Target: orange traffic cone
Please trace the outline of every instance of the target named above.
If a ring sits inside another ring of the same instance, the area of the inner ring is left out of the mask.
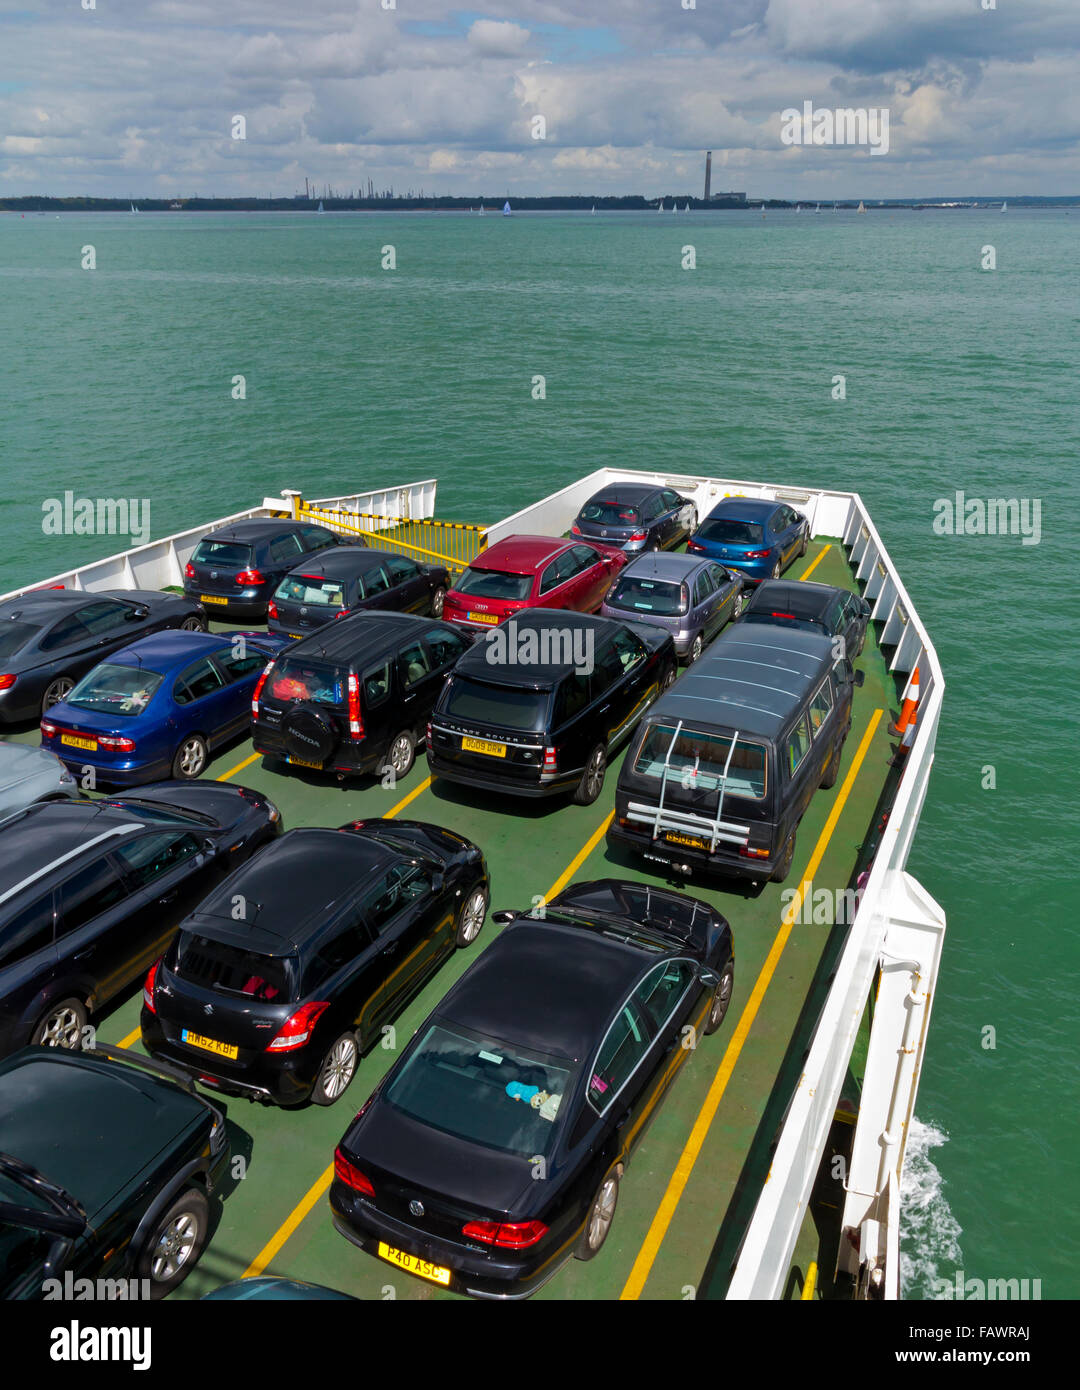
[[[919,668],[916,667],[913,674],[904,699],[900,716],[898,720],[888,726],[889,735],[902,736],[916,723],[917,707],[919,696]]]

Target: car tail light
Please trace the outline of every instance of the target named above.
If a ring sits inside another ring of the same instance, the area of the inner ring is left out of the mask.
[[[278,611],[276,603],[271,599],[268,604],[268,617],[274,619],[278,619]]]
[[[433,737],[432,728],[432,723],[429,719],[426,726],[426,741],[428,748],[432,747],[432,741]]]
[[[543,769],[546,772],[552,772],[557,770],[557,749],[552,746],[544,748]]]
[[[40,730],[43,737],[48,738],[55,737],[58,731],[58,726],[43,718],[40,723]]]
[[[16,683],[17,677],[15,674],[2,674],[0,677],[0,690],[5,690],[11,688]]]
[[[684,613],[688,611],[690,602],[690,595],[689,586],[685,583],[680,584],[680,610]]]
[[[794,614],[787,612],[774,611],[770,613],[772,617],[786,619],[794,620],[795,616]]]
[[[156,1007],[154,1001],[154,994],[156,975],[161,964],[161,957],[149,969],[143,988],[143,1004],[150,1012],[156,1014]]]
[[[577,524],[573,524],[571,528],[571,534],[575,536],[580,536],[583,534]]]
[[[242,585],[259,585],[265,582],[264,577],[258,569],[250,568],[240,572],[235,576],[236,582]]]
[[[770,549],[763,550],[744,552],[743,559],[759,559],[768,558],[771,553]]]
[[[334,1160],[334,1177],[355,1191],[368,1196],[375,1197],[375,1192],[370,1179],[346,1157],[339,1147],[335,1149]]]
[[[265,1050],[279,1052],[291,1051],[303,1046],[309,1041],[315,1024],[324,1011],[329,1007],[329,1001],[323,1002],[310,1002],[303,1005],[291,1015]]]
[[[744,857],[764,858],[768,858],[769,852],[768,848],[761,849],[757,848],[753,848],[748,845],[739,847],[739,854]]]
[[[196,578],[196,572],[191,562],[185,564],[185,577],[191,579]]]
[[[260,696],[264,685],[275,663],[272,661],[265,666],[258,679],[253,693],[251,707],[252,719],[258,719],[258,709]]]
[[[642,531],[632,533],[629,539],[632,542],[643,541],[647,539],[647,532]]]
[[[99,747],[107,751],[124,752],[134,752],[136,748],[135,741],[130,738],[123,736],[96,735]]]
[[[691,539],[687,544],[687,550],[696,553],[705,553],[705,548],[701,545]]]
[[[348,678],[348,716],[350,737],[354,739],[362,739],[364,735],[364,729],[360,706],[359,679],[356,675],[350,674]]]
[[[548,1228],[544,1223],[535,1220],[521,1223],[470,1222],[465,1225],[462,1232],[465,1237],[502,1248],[513,1249],[522,1249],[536,1244],[547,1232]]]

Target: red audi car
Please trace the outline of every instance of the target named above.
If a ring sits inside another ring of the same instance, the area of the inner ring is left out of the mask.
[[[521,609],[541,607],[587,612],[597,611],[618,572],[629,559],[619,550],[598,544],[533,535],[513,535],[483,551],[444,597],[443,620],[477,629],[494,626]]]

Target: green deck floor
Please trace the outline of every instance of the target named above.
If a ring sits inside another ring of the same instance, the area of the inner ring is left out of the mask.
[[[820,847],[814,887],[846,888],[865,861],[862,851],[880,817],[879,802],[889,778],[890,741],[886,730],[897,696],[871,630],[858,666],[866,672],[837,784],[816,794],[800,827],[794,868],[786,884],[718,890],[694,882],[687,890],[716,905],[732,923],[736,953],[736,986],[726,1023],[690,1056],[651,1122],[621,1185],[617,1215],[603,1253],[590,1263],[570,1262],[536,1297],[680,1299],[722,1295],[739,1236],[768,1166],[768,1152],[806,1051],[841,932],[826,925],[793,925],[764,990],[754,987],[780,931],[785,907]],[[454,1298],[359,1251],[332,1230],[326,1194],[333,1149],[355,1112],[398,1054],[380,1047],[365,1058],[346,1097],[334,1107],[285,1111],[226,1098],[233,1154],[243,1157],[243,1174],[226,1187],[220,1221],[199,1265],[175,1296],[193,1298],[254,1269],[326,1284],[365,1298]],[[449,826],[481,845],[491,870],[493,908],[524,907],[559,883],[611,812],[620,757],[610,769],[604,794],[594,807],[527,804],[428,781],[425,757],[396,789],[383,789],[377,781],[341,786],[316,774],[270,772],[245,741],[220,754],[205,775],[232,779],[269,794],[281,809],[286,827],[339,824],[353,818],[386,815],[414,791],[420,791],[398,814]],[[402,1045],[498,929],[489,921],[472,949],[457,953],[398,1019],[397,1037]],[[855,588],[841,545],[818,540],[788,573]],[[602,835],[572,875],[576,880],[616,875],[657,882],[648,865],[610,852]],[[138,1047],[139,990],[97,1022],[101,1040]],[[724,1089],[675,1203],[668,1189],[707,1097]],[[815,1257],[812,1222],[799,1240],[800,1269]],[[848,772],[874,719],[858,775],[849,786]],[[826,822],[847,785],[846,801],[826,841]],[[748,1031],[741,1022],[748,1007],[757,1007]],[[36,743],[35,731],[15,736]],[[663,1201],[665,1226],[655,1221]]]

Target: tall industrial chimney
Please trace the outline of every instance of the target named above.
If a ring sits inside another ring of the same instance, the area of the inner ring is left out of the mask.
[[[712,152],[707,150],[705,172],[704,200],[708,201],[710,197],[711,181],[711,160]]]

